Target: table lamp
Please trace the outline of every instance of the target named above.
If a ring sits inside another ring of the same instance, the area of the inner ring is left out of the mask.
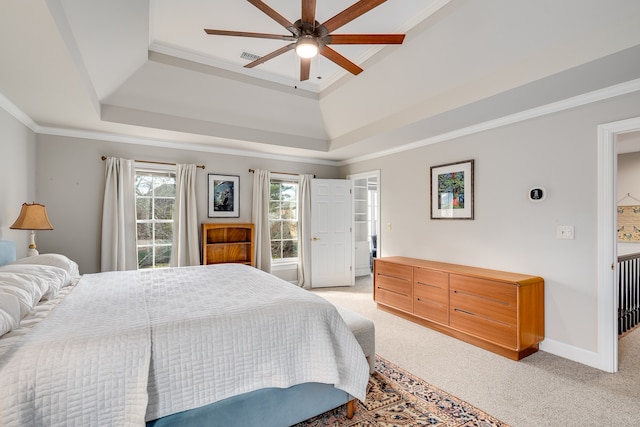
[[[35,230],[54,230],[48,218],[45,206],[34,202],[33,204],[23,203],[19,216],[10,229],[31,230],[29,248],[27,252],[27,256],[33,256],[38,255],[35,242]]]

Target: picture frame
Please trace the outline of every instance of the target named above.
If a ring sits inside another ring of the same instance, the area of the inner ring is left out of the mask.
[[[239,217],[239,176],[233,175],[208,174],[208,218],[227,217]]]
[[[455,219],[474,220],[474,159],[463,161],[435,166],[430,167],[430,181],[431,219]]]
[[[631,243],[636,243],[640,241],[640,205],[617,205],[617,239],[618,243],[628,242]]]

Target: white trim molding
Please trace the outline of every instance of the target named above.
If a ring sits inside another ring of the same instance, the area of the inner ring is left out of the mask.
[[[496,119],[448,132],[388,150],[384,150],[353,158],[339,161],[272,154],[248,150],[238,150],[210,145],[181,142],[110,133],[106,132],[81,130],[39,125],[17,107],[7,98],[0,93],[0,106],[33,131],[39,134],[43,134],[145,145],[179,149],[187,149],[196,151],[280,160],[334,166],[342,166],[414,149],[428,145],[449,140],[500,127],[588,104],[635,92],[640,90],[640,78],[580,95]],[[617,126],[625,127],[623,121]]]
[[[597,234],[598,241],[597,266],[597,281],[598,347],[596,367],[607,372],[618,372],[618,336],[617,321],[618,291],[616,282],[617,268],[616,226],[617,222],[616,211],[617,160],[616,139],[618,134],[636,131],[640,131],[640,117],[599,125],[597,129],[598,135],[598,167],[597,171],[598,187],[597,209],[598,213]]]
[[[598,358],[598,353],[593,352],[557,341],[547,338],[545,338],[540,344],[540,350],[564,358],[589,366],[596,368],[599,368]]]
[[[629,81],[569,98],[516,113],[437,135],[416,142],[393,148],[342,161],[341,165],[352,164],[414,149],[433,144],[478,133],[535,118],[559,112],[600,101],[635,92],[640,90],[640,78]]]

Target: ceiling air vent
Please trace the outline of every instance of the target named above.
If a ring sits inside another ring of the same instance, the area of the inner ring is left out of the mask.
[[[247,59],[248,60],[253,61],[257,60],[261,58],[261,56],[243,51],[241,55],[242,60],[243,59]]]

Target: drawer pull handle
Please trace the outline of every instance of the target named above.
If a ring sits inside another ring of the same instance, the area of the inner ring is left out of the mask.
[[[479,315],[475,313],[464,310],[455,307],[454,311],[460,313],[468,315],[486,320],[491,322],[500,324],[512,328],[510,327],[514,326],[509,323],[504,322],[494,319]]]
[[[467,292],[456,290],[452,291],[457,294],[466,295],[474,298],[481,299],[493,302],[502,305],[507,306],[512,305],[508,302],[496,299],[483,296]]]
[[[392,293],[403,296],[404,297],[408,297],[408,295],[400,292],[378,286],[377,289],[387,292]]]
[[[443,307],[443,305],[429,300],[422,299],[418,297],[417,300],[418,301],[424,303],[433,305],[439,307]]]
[[[409,280],[405,278],[400,277],[387,274],[381,273],[377,273],[378,276],[380,276],[402,281],[409,282]]]
[[[435,285],[418,281],[416,283],[420,285],[426,286],[438,289],[442,289],[442,287],[440,286]]]

